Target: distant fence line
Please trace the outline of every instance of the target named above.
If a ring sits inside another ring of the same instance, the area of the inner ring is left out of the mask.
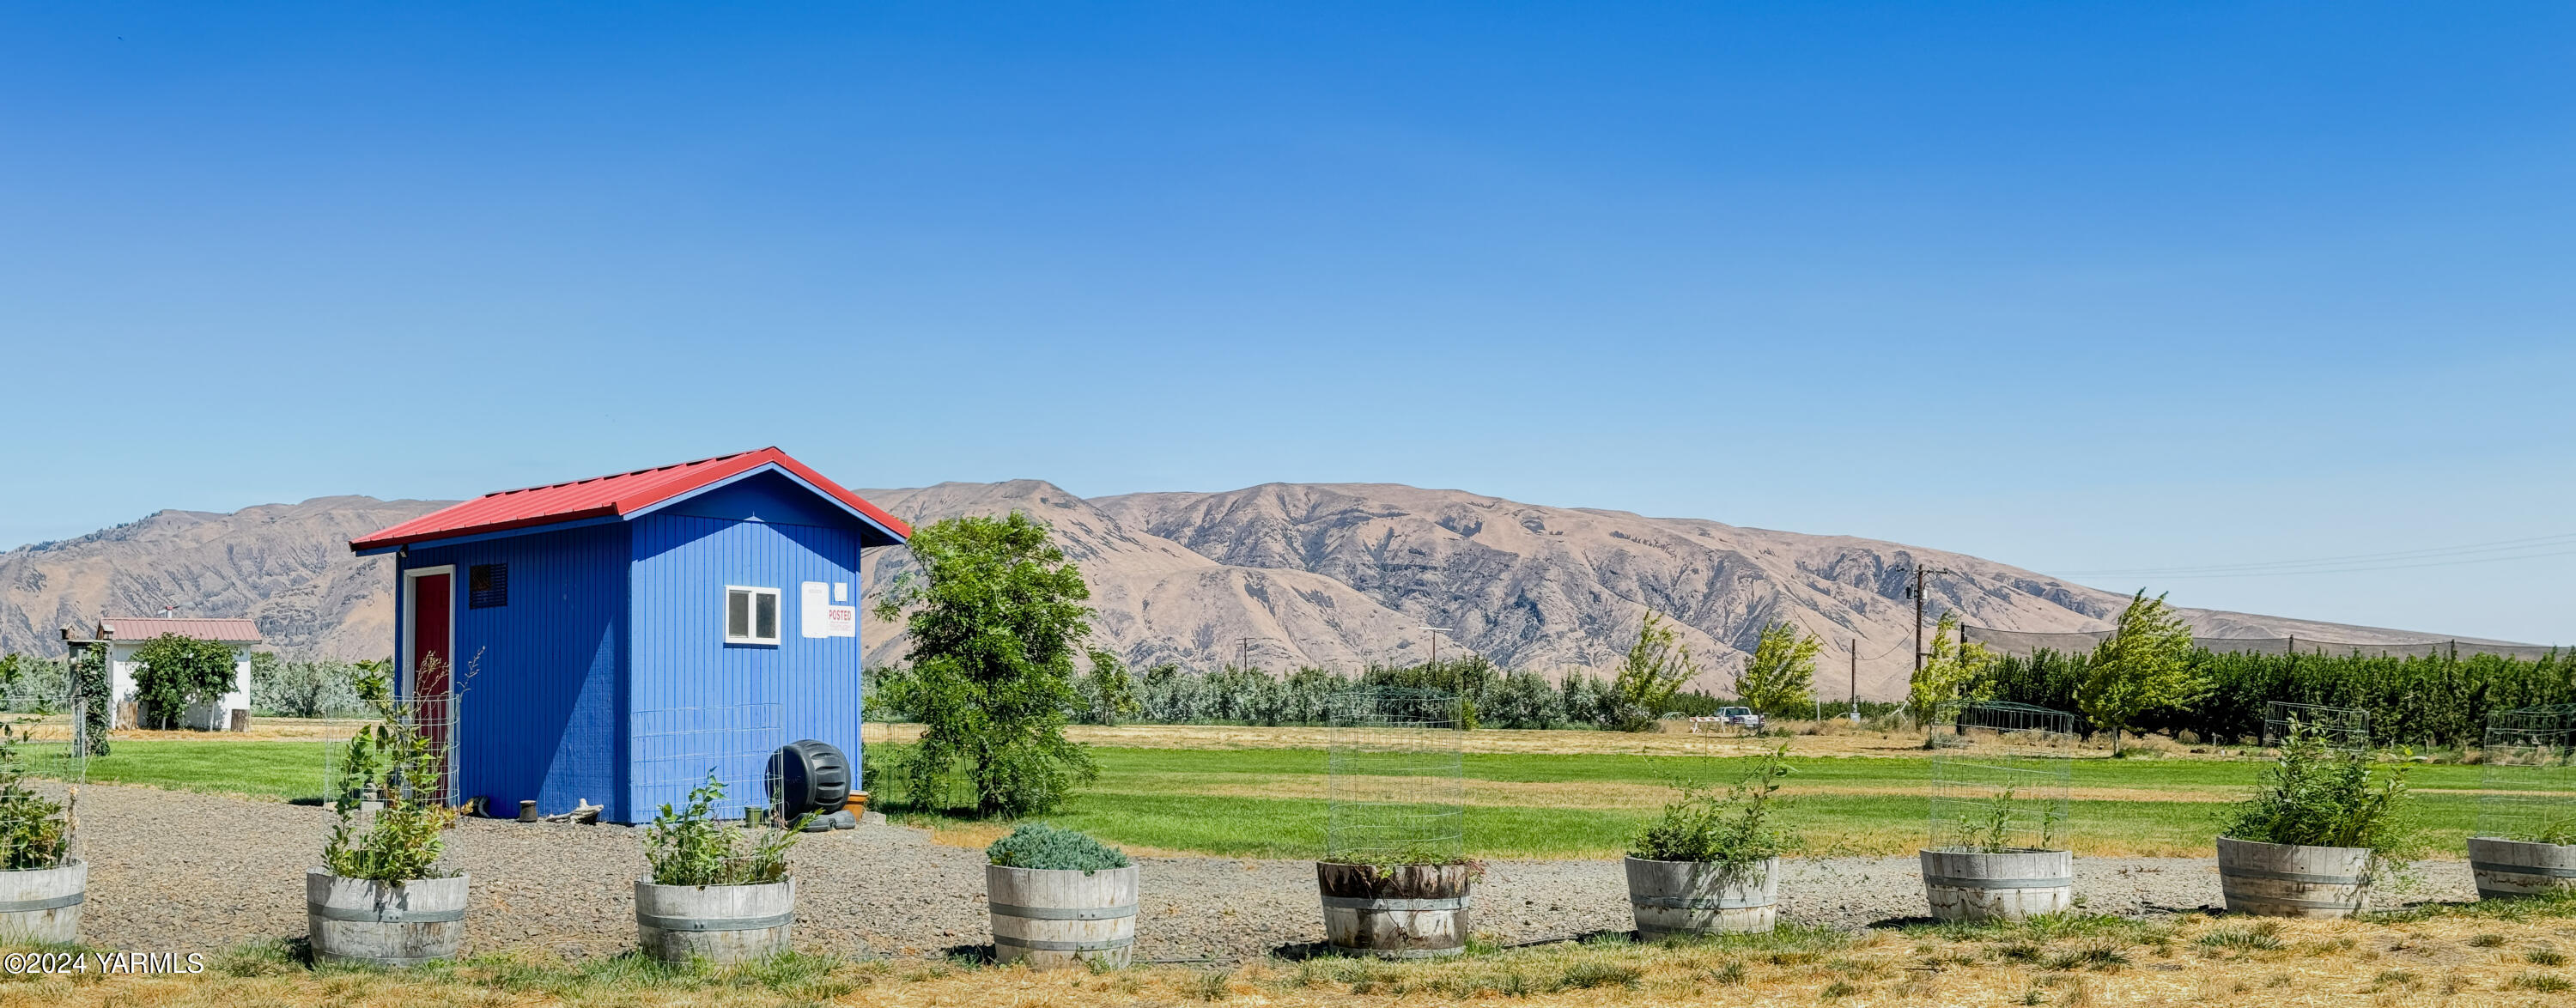
[[[2562,653],[2562,647],[2498,644],[2450,639],[2401,642],[2349,642],[2297,636],[2267,637],[2195,637],[2192,642],[2198,648],[2215,653],[2353,655],[2384,657],[2451,657],[2490,655],[2536,661]],[[2113,631],[2069,632],[2022,632],[1962,624],[1959,629],[1965,639],[1983,644],[2000,654],[2027,656],[2042,649],[2065,654],[2088,654]]]

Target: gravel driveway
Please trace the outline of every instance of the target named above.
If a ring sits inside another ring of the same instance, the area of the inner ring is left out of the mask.
[[[331,817],[321,808],[95,783],[81,792],[81,844],[92,870],[83,937],[92,944],[124,949],[190,951],[304,933],[302,875],[315,863]],[[610,955],[633,947],[631,883],[644,869],[640,828],[467,820],[450,836],[450,860],[473,876],[469,951],[538,946],[569,956]],[[855,955],[931,954],[981,945],[986,935],[981,851],[936,845],[921,830],[881,825],[809,836],[792,854],[800,891],[796,941],[801,948]],[[1323,938],[1311,862],[1206,858],[1142,858],[1139,958],[1237,960]],[[1631,928],[1620,865],[1602,861],[1494,861],[1476,893],[1475,929],[1508,942]],[[1847,928],[1922,915],[1925,907],[1914,858],[1792,860],[1779,887],[1785,919]],[[2078,893],[2091,910],[2127,914],[2176,912],[2219,903],[2218,879],[2211,859],[2078,858]],[[2473,892],[2464,862],[2424,864],[2418,899],[2467,899]]]

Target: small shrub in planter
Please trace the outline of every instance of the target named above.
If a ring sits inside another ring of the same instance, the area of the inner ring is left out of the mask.
[[[635,882],[639,943],[648,954],[665,962],[684,963],[699,960],[723,964],[763,958],[789,951],[795,891],[786,858],[811,816],[782,825],[763,816],[748,814],[740,821],[720,819],[715,813],[726,797],[723,783],[712,771],[707,781],[694,788],[681,808],[665,803],[647,829],[648,876]]]
[[[2331,748],[2323,734],[2294,724],[2256,793],[2227,817],[2218,840],[2220,871],[2229,909],[2271,916],[2341,917],[2362,911],[2373,881],[2385,877],[2416,854],[2421,846],[2415,827],[2405,814],[2406,785],[2404,763],[2385,770],[2375,768],[2369,753],[2360,747]]]
[[[1043,822],[1021,825],[988,847],[987,883],[995,957],[1001,963],[1022,962],[1041,967],[1081,964],[1101,968],[1124,967],[1131,959],[1137,903],[1138,870],[1122,852],[1080,832],[1057,828]]]
[[[1699,786],[1686,786],[1680,799],[1666,806],[1662,816],[1641,831],[1624,863],[1632,911],[1640,937],[1650,940],[1676,934],[1769,931],[1776,920],[1776,864],[1792,841],[1771,817],[1780,779],[1788,773],[1783,745],[1764,756],[1749,775],[1722,793]]]
[[[343,772],[334,801],[335,824],[323,851],[323,866],[307,872],[309,940],[316,960],[404,967],[454,957],[462,943],[469,878],[440,865],[444,832],[455,822],[456,810],[445,803],[448,748],[419,724],[414,705],[393,699],[381,674],[365,677],[360,689],[379,717],[345,744]]]
[[[0,905],[19,908],[0,911],[0,940],[46,944],[67,944],[77,940],[86,880],[86,865],[70,857],[72,814],[66,802],[55,802],[27,785],[20,746],[24,741],[13,726],[0,723]]]

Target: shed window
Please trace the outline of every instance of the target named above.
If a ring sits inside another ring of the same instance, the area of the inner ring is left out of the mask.
[[[508,599],[508,568],[506,564],[483,564],[469,566],[469,608],[489,608],[506,606]]]
[[[727,643],[778,644],[780,590],[771,588],[728,586],[726,594],[725,639]]]

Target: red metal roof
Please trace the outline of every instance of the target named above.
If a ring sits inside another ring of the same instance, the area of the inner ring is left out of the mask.
[[[361,552],[426,541],[594,518],[622,516],[689,493],[772,463],[898,535],[909,538],[911,527],[772,446],[758,450],[558,484],[491,493],[350,541],[351,549]]]
[[[257,643],[262,639],[253,621],[247,619],[128,618],[102,618],[101,629],[112,633],[115,640],[150,640],[166,634],[226,643]]]

